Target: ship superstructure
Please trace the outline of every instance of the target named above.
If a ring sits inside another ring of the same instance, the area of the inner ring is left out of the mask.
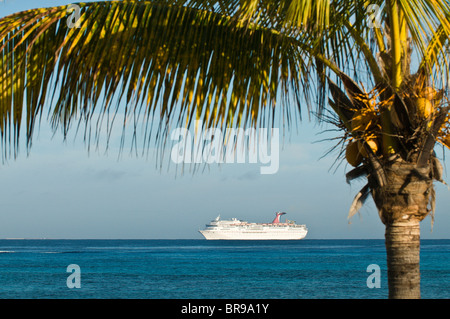
[[[219,216],[208,224],[207,224],[205,229],[198,231],[208,240],[299,240],[304,238],[308,231],[305,225],[299,225],[292,221],[287,220],[283,223],[280,219],[281,216],[287,214],[283,212],[277,212],[274,220],[270,223],[251,223],[233,218],[230,220],[221,220]]]

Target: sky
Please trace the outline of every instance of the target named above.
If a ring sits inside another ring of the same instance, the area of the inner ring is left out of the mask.
[[[364,185],[363,180],[347,185],[344,174],[352,168],[345,163],[333,166],[337,153],[321,158],[335,142],[320,140],[337,136],[336,132],[320,133],[333,127],[318,124],[305,116],[297,129],[290,130],[282,143],[279,155],[279,170],[274,174],[260,174],[261,163],[208,165],[205,170],[194,174],[187,172],[180,176],[180,167],[169,160],[164,161],[162,170],[157,164],[156,150],[150,149],[149,156],[129,155],[130,143],[126,144],[122,154],[119,149],[121,133],[120,124],[113,130],[109,147],[101,143],[98,151],[88,151],[81,135],[71,137],[64,142],[61,134],[52,134],[45,120],[34,136],[34,141],[29,155],[23,146],[18,157],[0,165],[0,238],[35,238],[150,239],[203,239],[198,231],[219,214],[224,220],[234,217],[252,222],[271,222],[277,211],[287,212],[286,218],[308,226],[308,239],[359,239],[384,238],[384,227],[370,197],[358,215],[348,220],[348,211],[354,196]],[[450,190],[444,185],[436,182],[437,200],[434,226],[428,216],[421,224],[421,236],[425,239],[450,238]],[[68,4],[69,1],[48,0],[44,1],[12,0],[0,0],[0,17],[35,7],[44,7]],[[447,157],[443,162],[446,169],[444,179],[449,180],[447,171],[450,161]]]

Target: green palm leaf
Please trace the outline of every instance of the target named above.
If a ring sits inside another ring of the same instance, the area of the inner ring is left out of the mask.
[[[75,120],[90,122],[94,114],[100,114],[95,131],[100,131],[102,117],[108,114],[117,114],[120,100],[125,103],[124,118],[134,117],[136,121],[150,121],[154,117],[162,121],[161,132],[171,125],[185,126],[197,119],[202,119],[207,127],[232,125],[273,125],[273,110],[278,99],[291,100],[303,83],[299,74],[307,75],[308,66],[298,49],[297,40],[270,29],[251,23],[242,23],[233,17],[202,9],[149,1],[107,1],[91,3],[79,3],[81,14],[79,28],[68,28],[66,22],[68,17],[67,6],[55,8],[31,10],[12,15],[0,20],[0,64],[2,96],[0,100],[1,132],[4,145],[12,136],[14,148],[18,145],[23,106],[26,105],[27,123],[27,138],[30,146],[34,124],[49,103],[52,123],[55,129],[61,128],[65,135]]]

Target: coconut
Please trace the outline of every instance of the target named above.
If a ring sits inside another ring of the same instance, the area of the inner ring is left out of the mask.
[[[370,109],[361,109],[357,111],[356,111],[351,121],[352,129],[352,131],[366,131],[375,123],[377,119],[377,115],[375,111]]]
[[[378,151],[378,143],[376,139],[377,138],[370,138],[365,141],[371,149],[374,154]],[[359,141],[361,142],[358,142],[359,151],[364,158],[368,158],[368,154],[364,146],[364,141]]]
[[[425,87],[421,93],[421,96],[429,100],[434,100],[437,94],[437,93],[435,89],[431,87]]]
[[[355,167],[357,167],[362,162],[363,158],[359,150],[359,146],[357,141],[354,140],[348,143],[346,150],[346,158],[349,164]]]
[[[421,97],[417,99],[417,112],[419,117],[422,118],[426,119],[427,118],[431,115],[433,111],[433,107],[432,102],[431,100],[423,97]]]

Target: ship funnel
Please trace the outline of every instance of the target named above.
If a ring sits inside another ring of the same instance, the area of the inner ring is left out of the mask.
[[[287,213],[283,212],[278,212],[277,211],[276,216],[272,223],[275,224],[281,223],[280,222],[280,216],[284,215],[285,214]]]

